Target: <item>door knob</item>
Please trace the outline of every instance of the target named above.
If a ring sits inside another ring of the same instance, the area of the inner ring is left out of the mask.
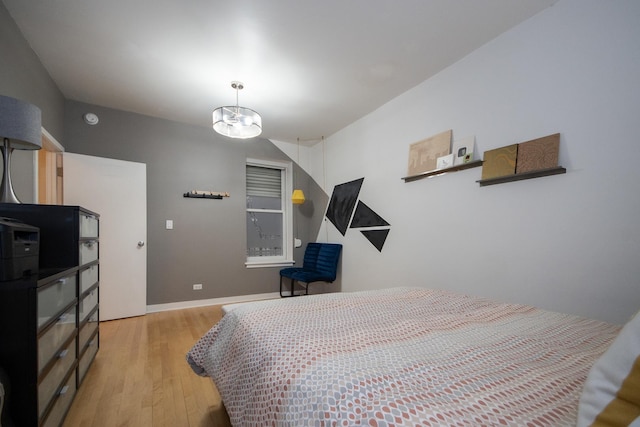
[[[139,248],[140,246],[140,248],[144,246],[145,244],[145,242],[141,240],[141,242],[140,240],[137,244]]]

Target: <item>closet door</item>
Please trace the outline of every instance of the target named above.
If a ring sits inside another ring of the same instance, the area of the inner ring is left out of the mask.
[[[142,315],[146,314],[146,291],[147,287],[146,268],[147,261],[146,236],[146,164],[68,153],[63,154],[64,205],[78,205],[100,214],[99,231],[99,270],[100,290],[99,300],[101,321]]]

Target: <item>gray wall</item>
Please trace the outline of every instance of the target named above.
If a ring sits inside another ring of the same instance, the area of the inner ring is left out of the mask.
[[[0,1],[0,56],[4,60],[0,71],[0,94],[29,101],[42,109],[42,126],[70,152],[147,163],[148,253],[148,304],[154,304],[270,292],[278,289],[278,268],[248,269],[244,267],[245,220],[244,215],[244,162],[247,157],[277,159],[289,159],[267,139],[239,144],[217,137],[211,129],[184,125],[133,114],[67,101],[20,32],[4,5]],[[305,244],[317,235],[328,197],[304,171],[295,166],[296,186],[304,190],[308,200],[302,207],[294,207],[294,229]],[[34,202],[34,153],[29,151],[15,151],[12,160],[12,179],[17,196],[23,202]],[[222,201],[184,199],[181,194],[192,189],[209,189],[231,192],[231,197]],[[99,114],[101,120],[99,126],[91,127],[84,124],[81,117],[87,110]],[[172,232],[164,229],[165,219],[174,219],[175,228]],[[203,283],[203,290],[195,293],[190,286],[194,283]],[[294,252],[295,259],[302,260],[302,248]]]
[[[25,39],[3,4],[0,1],[0,56],[2,63],[0,70],[0,94],[23,100],[38,106],[42,111],[42,126],[59,141],[62,136],[63,131],[64,97]],[[15,150],[12,159],[12,181],[17,197],[23,202],[35,202],[34,185],[33,160],[34,153],[30,151]],[[4,167],[0,164],[0,174]]]
[[[248,269],[244,266],[245,256],[245,163],[247,158],[290,160],[286,155],[266,139],[239,142],[218,136],[211,128],[188,125],[71,101],[67,101],[66,108],[63,144],[68,152],[139,162],[147,164],[147,180],[148,304],[154,304],[274,292],[278,290],[279,268],[260,268]],[[294,185],[303,189],[309,200],[300,207],[294,206],[294,227],[304,244],[317,235],[328,197],[304,171],[296,167]],[[228,191],[232,197],[221,200],[195,199],[183,198],[183,192],[194,190]],[[90,111],[101,117],[97,126],[87,126],[82,119],[83,114]],[[165,222],[168,218],[174,220],[174,230],[165,230]],[[192,291],[193,283],[203,283],[203,291]],[[301,248],[294,255],[301,263],[302,255]]]
[[[63,133],[64,97],[25,39],[3,4],[0,2],[0,58],[2,58],[2,67],[0,67],[0,94],[24,100],[38,106],[42,111],[42,126],[59,141]]]

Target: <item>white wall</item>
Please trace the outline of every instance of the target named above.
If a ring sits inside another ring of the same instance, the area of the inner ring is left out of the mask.
[[[429,80],[325,140],[327,165],[322,166],[322,143],[312,147],[309,168],[317,182],[323,183],[322,171],[326,168],[326,191],[330,194],[334,185],[365,177],[359,198],[391,224],[391,230],[382,252],[378,252],[357,230],[348,230],[344,238],[330,223],[317,239],[343,242],[342,285],[345,291],[411,285],[449,289],[622,323],[640,307],[640,57],[640,1],[564,0],[506,33]],[[452,128],[454,140],[475,134],[478,152],[560,132],[560,165],[567,167],[567,174],[479,188],[481,167],[405,184],[401,177],[406,176],[409,144]]]

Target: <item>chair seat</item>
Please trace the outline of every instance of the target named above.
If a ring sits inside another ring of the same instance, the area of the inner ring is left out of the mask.
[[[289,278],[294,280],[300,282],[308,283],[318,281],[325,281],[331,283],[336,279],[331,276],[322,274],[316,271],[308,270],[303,269],[305,268],[288,268],[289,271],[281,271],[281,276]]]
[[[285,268],[280,270],[280,274],[281,276],[290,277],[294,274],[298,272],[304,271],[304,268],[300,267],[288,267],[290,268]]]

